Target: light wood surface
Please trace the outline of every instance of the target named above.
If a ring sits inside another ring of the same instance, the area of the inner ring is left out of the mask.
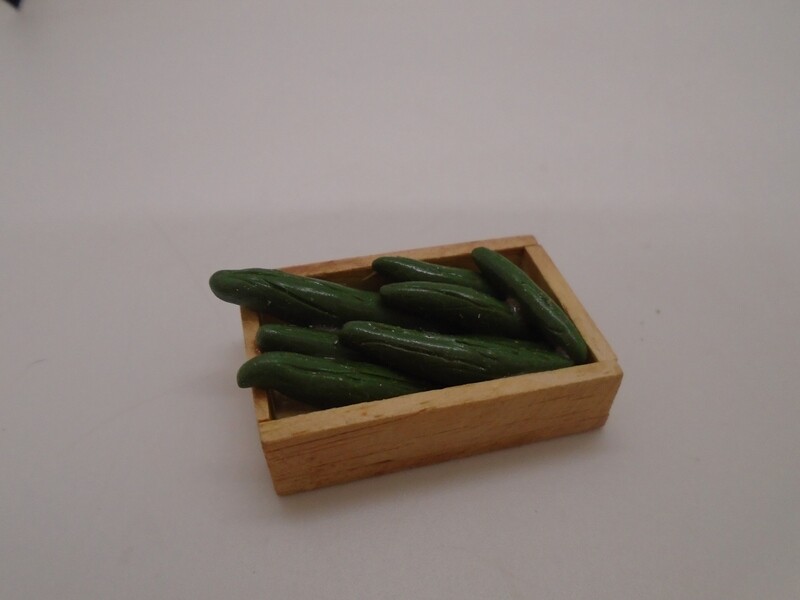
[[[536,376],[525,376],[457,387],[385,401],[362,407],[348,407],[338,415],[307,415],[286,419],[284,429],[280,420],[261,424],[262,441],[276,491],[282,495],[507,447],[591,430],[604,425],[621,378],[619,371],[605,362],[564,370],[555,377],[537,381]]]
[[[520,266],[564,307],[586,339],[594,361],[587,364],[554,371],[517,376],[332,409],[303,413],[302,405],[255,388],[253,394],[263,449],[277,494],[288,494],[521,444],[587,431],[604,425],[623,375],[613,351],[542,247],[529,235],[403,251],[290,267],[286,271],[368,288],[375,285],[370,266],[377,256],[397,255],[475,269],[469,254],[474,247],[485,246],[503,253]],[[271,318],[242,308],[242,319],[247,357],[256,355],[255,334],[260,323]]]

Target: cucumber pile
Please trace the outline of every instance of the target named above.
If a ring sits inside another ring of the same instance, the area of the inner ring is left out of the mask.
[[[378,292],[361,290],[327,281],[269,269],[221,270],[212,275],[208,284],[218,298],[280,319],[283,323],[262,325],[257,332],[256,343],[262,353],[244,363],[237,373],[238,386],[272,389],[311,406],[322,409],[528,373],[557,369],[587,362],[587,345],[569,316],[523,270],[499,253],[481,246],[471,253],[480,272],[438,265],[401,257],[380,257],[373,262],[373,270],[388,281]]]

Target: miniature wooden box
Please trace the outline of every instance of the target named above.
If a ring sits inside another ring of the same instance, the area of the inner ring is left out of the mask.
[[[262,445],[276,492],[284,495],[498,449],[591,430],[603,426],[623,376],[615,354],[542,247],[533,236],[520,236],[382,254],[397,255],[449,265],[476,269],[469,252],[481,245],[499,251],[520,266],[567,311],[584,337],[590,350],[590,363],[549,372],[522,375],[313,412],[303,412],[302,406],[276,393],[253,389],[253,394]],[[360,288],[377,289],[382,282],[370,269],[376,255],[285,268],[287,272],[330,280]],[[275,320],[247,309],[241,310],[247,358],[256,355],[255,334],[260,324]]]

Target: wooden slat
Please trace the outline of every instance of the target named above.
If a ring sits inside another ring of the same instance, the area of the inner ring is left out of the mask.
[[[547,385],[552,378],[544,377],[534,384],[535,375],[457,387],[384,401],[389,407],[378,409],[373,402],[360,408],[345,407],[363,411],[355,418],[355,411],[328,411],[327,418],[308,419],[320,413],[287,419],[283,422],[263,423],[261,427],[263,444],[277,494],[287,494],[365,477],[593,429],[604,425],[621,377],[614,364],[596,363],[562,371],[556,378],[563,380],[561,385]],[[583,373],[567,375],[570,370]],[[282,429],[272,425],[286,425]]]
[[[528,374],[453,387],[325,410],[263,424],[260,429],[263,441],[273,447],[281,447],[289,438],[295,442],[304,436],[315,437],[319,431],[344,432],[350,427],[358,427],[368,422],[379,422],[390,421],[411,413],[424,413],[454,406],[475,403],[492,403],[497,396],[504,394],[517,395],[526,393],[535,394],[547,389],[560,388],[574,384],[589,384],[599,378],[617,375],[616,363],[603,362],[538,373]]]

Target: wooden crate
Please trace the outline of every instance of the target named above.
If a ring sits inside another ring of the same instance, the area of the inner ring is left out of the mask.
[[[567,311],[584,337],[590,350],[590,363],[554,371],[516,376],[337,408],[310,412],[277,393],[254,389],[253,395],[262,445],[277,494],[284,495],[521,444],[592,430],[605,424],[622,376],[615,354],[542,247],[530,235],[387,253],[450,265],[476,269],[469,252],[477,246],[486,246],[502,253],[520,266]],[[326,279],[366,289],[377,289],[382,282],[370,269],[376,255],[285,268],[287,272]],[[247,358],[256,355],[255,334],[260,324],[275,320],[247,309],[241,310]]]

